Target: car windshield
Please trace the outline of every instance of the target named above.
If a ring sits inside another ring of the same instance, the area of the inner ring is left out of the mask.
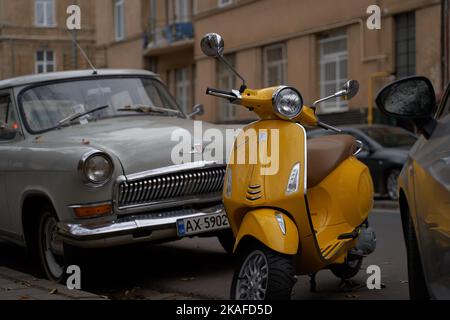
[[[68,121],[63,125],[85,124],[91,121],[95,121],[107,118],[139,115],[146,116],[150,115],[167,116],[183,116],[176,103],[163,84],[156,79],[133,77],[128,78],[102,78],[60,82],[48,84],[31,88],[20,94],[19,101],[29,128],[33,132],[38,133],[58,127],[67,119],[74,115],[87,113],[97,107],[99,110],[78,118],[74,121]],[[136,112],[136,110],[146,108],[147,112]],[[100,106],[109,106],[104,108]]]
[[[360,130],[384,147],[388,148],[399,147],[411,147],[418,139],[411,133],[403,129],[395,127],[373,127],[371,128],[363,128]]]

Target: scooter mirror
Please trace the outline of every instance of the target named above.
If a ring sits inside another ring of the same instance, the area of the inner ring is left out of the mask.
[[[355,80],[351,80],[347,82],[346,82],[342,90],[343,91],[345,92],[344,96],[346,96],[346,99],[349,100],[356,96],[359,90],[359,82]]]
[[[224,43],[223,39],[219,34],[215,33],[208,33],[202,38],[201,43],[201,47],[202,51],[206,56],[213,57],[219,57],[223,55],[224,49]]]

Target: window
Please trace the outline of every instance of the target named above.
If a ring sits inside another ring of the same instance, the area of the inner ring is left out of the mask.
[[[217,76],[217,87],[224,90],[229,91],[236,88],[236,76],[222,63],[216,63],[217,68],[216,72]],[[236,106],[230,103],[225,99],[218,99],[219,107],[219,111],[221,116],[221,120],[233,120],[236,116]],[[235,55],[228,55],[225,57],[230,64],[235,68],[236,60]]]
[[[175,5],[175,21],[178,23],[189,22],[189,6],[188,8],[189,1],[183,0],[176,0]]]
[[[10,140],[14,138],[16,134],[15,130],[19,129],[18,128],[18,124],[15,115],[13,106],[9,95],[4,96],[0,96],[0,141],[5,140]]]
[[[188,113],[190,102],[190,86],[191,82],[189,78],[189,68],[183,68],[175,71],[176,89],[176,98],[179,105],[183,112],[186,114]]]
[[[89,111],[96,107],[108,105],[108,108],[92,113],[81,122],[79,120],[66,123],[66,125],[82,125],[85,120],[99,121],[115,117],[130,117],[169,116],[176,115],[178,110],[177,104],[164,85],[160,81],[149,78],[132,77],[118,78],[102,78],[86,79],[48,83],[26,89],[19,94],[18,101],[26,122],[31,133],[39,133],[56,127],[61,120],[82,110]],[[162,113],[141,113],[126,109],[131,106],[148,106],[174,110]]]
[[[395,17],[396,25],[396,72],[397,78],[401,78],[413,75],[416,73],[416,47],[415,28],[416,30],[415,12],[408,12],[410,13],[401,14]]]
[[[115,22],[115,36],[117,41],[123,40],[125,32],[124,29],[125,29],[124,20],[124,0],[115,0],[115,8],[114,12]]]
[[[319,39],[320,55],[320,89],[321,97],[325,97],[333,94],[341,89],[347,80],[347,63],[348,59],[347,42],[347,36],[345,32],[338,32],[336,33],[329,34]],[[347,110],[348,108],[346,101],[339,99],[329,101],[322,103],[320,110],[323,113],[327,113],[343,111]]]
[[[54,72],[55,70],[55,61],[54,52],[50,50],[41,50],[36,52],[35,72],[38,73]]]
[[[264,78],[264,85],[267,87],[272,86],[281,85],[286,83],[286,49],[285,44],[278,44],[263,48]]]
[[[35,23],[37,26],[48,27],[55,26],[55,22],[54,17],[55,4],[54,0],[35,0]]]
[[[223,7],[229,5],[233,3],[233,0],[218,0],[218,5],[219,7]]]

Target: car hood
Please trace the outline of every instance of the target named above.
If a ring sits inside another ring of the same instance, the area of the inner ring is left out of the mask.
[[[183,149],[184,154],[188,153],[191,161],[201,161],[201,154],[191,154],[195,144],[199,144],[202,135],[197,133],[194,139],[194,121],[186,119],[168,117],[141,116],[137,117],[125,117],[103,120],[83,125],[77,125],[45,133],[38,138],[43,144],[70,145],[80,145],[87,146],[104,151],[112,156],[116,156],[120,162],[126,175],[132,174],[164,167],[180,164],[172,161],[172,153],[180,155],[180,136],[181,129],[185,129],[186,136],[190,141],[185,146],[189,145],[189,150]],[[204,135],[205,130],[214,128],[224,133],[224,138],[226,129],[236,129],[236,126],[222,126],[201,122]],[[224,140],[222,163],[226,163],[226,150],[230,150],[233,142]],[[203,148],[207,147],[208,141],[203,141]]]

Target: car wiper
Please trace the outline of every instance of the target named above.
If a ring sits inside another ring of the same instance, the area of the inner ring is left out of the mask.
[[[82,117],[95,112],[98,111],[105,109],[109,107],[109,105],[104,105],[92,109],[85,112],[78,112],[71,115],[59,121],[57,125],[49,130],[59,128],[63,125],[68,122],[71,122]]]
[[[154,106],[136,105],[132,106],[126,106],[120,109],[117,109],[117,111],[122,112],[134,112],[147,114],[148,113],[157,113],[161,114],[168,113],[176,115],[180,115],[182,114],[180,111],[171,109],[158,107]]]

